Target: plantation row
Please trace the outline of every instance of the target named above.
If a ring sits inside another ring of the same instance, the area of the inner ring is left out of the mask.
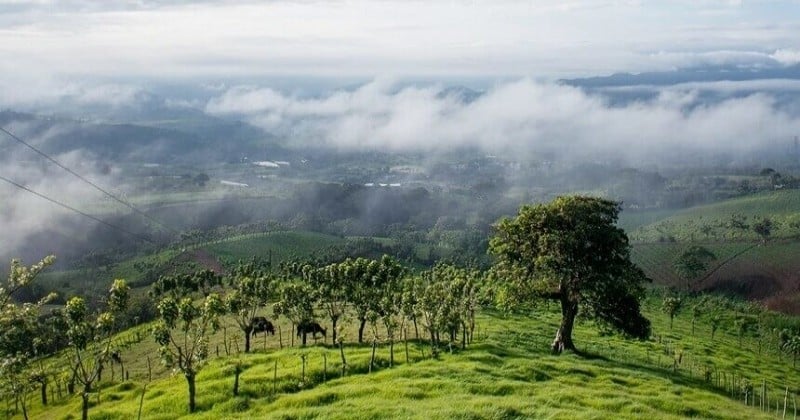
[[[407,327],[413,324],[416,338],[423,331],[428,338],[434,358],[445,343],[452,347],[460,339],[462,348],[471,341],[475,328],[475,314],[479,300],[479,285],[485,283],[484,274],[478,271],[441,264],[413,276],[395,260],[384,256],[381,260],[351,259],[324,266],[298,263],[282,264],[278,274],[274,274],[269,265],[255,260],[239,264],[224,277],[208,270],[187,274],[160,277],[152,286],[149,294],[158,300],[156,321],[152,327],[152,333],[159,347],[159,355],[165,366],[181,373],[187,380],[190,412],[195,410],[196,377],[210,357],[209,339],[221,326],[221,317],[232,316],[244,339],[246,353],[250,351],[251,337],[259,332],[274,333],[274,327],[268,319],[257,315],[271,304],[275,317],[283,316],[291,322],[293,332],[306,344],[308,334],[328,333],[318,322],[330,320],[332,341],[339,346],[343,371],[346,367],[341,320],[347,310],[358,322],[358,342],[363,343],[365,328],[370,327],[373,350],[378,340],[389,343],[390,353],[389,365],[394,364],[394,342],[400,339],[407,342]],[[13,396],[27,419],[25,396],[35,385],[41,388],[42,404],[47,405],[47,387],[54,377],[65,377],[62,373],[36,360],[42,349],[52,348],[51,340],[62,341],[65,337],[55,337],[53,331],[64,331],[69,348],[61,354],[68,359],[69,393],[78,390],[83,400],[83,418],[87,418],[90,405],[89,397],[107,365],[121,364],[121,379],[125,373],[119,354],[121,348],[111,337],[123,328],[118,319],[129,303],[130,291],[124,280],[115,280],[105,301],[106,311],[96,315],[90,313],[83,297],[72,297],[58,314],[46,320],[59,326],[43,326],[36,312],[46,301],[21,306],[18,314],[8,314],[8,323],[4,317],[3,354],[9,355],[3,368],[3,389]],[[30,268],[15,264],[6,297],[17,288],[29,283],[43,268],[52,263],[51,257]]]

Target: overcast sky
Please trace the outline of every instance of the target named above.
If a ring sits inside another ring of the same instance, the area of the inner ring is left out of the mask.
[[[266,2],[160,1],[0,0],[0,75],[18,81],[67,78],[210,79],[230,77],[276,76],[355,77],[462,76],[551,78],[578,75],[597,75],[623,71],[663,70],[700,64],[780,65],[800,62],[800,1],[631,0],[429,1],[288,1],[278,0]]]

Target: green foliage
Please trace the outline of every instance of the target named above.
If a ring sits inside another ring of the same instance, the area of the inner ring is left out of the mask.
[[[716,255],[705,247],[696,245],[690,245],[674,260],[674,267],[679,276],[685,280],[687,290],[691,289],[691,282],[695,280],[707,270],[710,263],[716,259]]]
[[[245,352],[250,352],[250,340],[253,329],[252,320],[260,309],[265,306],[272,292],[274,280],[267,267],[261,267],[254,259],[248,262],[239,262],[227,277],[228,283],[231,289],[225,298],[225,303],[230,314],[232,314],[236,323],[245,335]]]
[[[153,294],[161,297],[158,307],[159,320],[153,325],[152,332],[159,349],[162,362],[168,367],[173,368],[185,376],[189,389],[189,412],[193,412],[196,406],[195,399],[195,380],[197,374],[205,364],[209,356],[208,339],[219,327],[219,320],[226,312],[226,307],[221,297],[216,293],[211,292],[212,287],[221,283],[220,277],[208,269],[194,274],[160,278],[153,286]],[[202,294],[203,298],[198,298],[198,294]]]
[[[39,334],[37,318],[40,312],[41,307],[54,298],[53,294],[49,295],[34,303],[17,303],[14,299],[14,293],[32,284],[38,275],[55,261],[55,257],[49,256],[29,267],[25,266],[18,260],[12,260],[10,272],[5,284],[0,287],[0,392],[20,400],[24,418],[27,418],[27,405],[24,397],[30,388],[31,384],[27,376],[30,363],[40,347],[39,342],[36,338]]]
[[[533,206],[523,206],[515,218],[501,220],[490,243],[490,250],[497,258],[494,269],[510,292],[502,293],[504,297],[524,302],[534,299],[553,299],[561,302],[564,319],[553,344],[554,352],[564,348],[573,349],[571,331],[580,301],[586,315],[634,337],[644,338],[649,335],[649,322],[639,313],[639,301],[644,292],[643,284],[647,280],[643,272],[631,263],[628,239],[624,232],[615,225],[620,209],[619,204],[605,199],[576,196],[558,197],[550,203]]]
[[[683,302],[680,298],[674,297],[666,297],[663,302],[663,311],[669,316],[670,320],[670,328],[672,330],[673,320],[680,310]]]
[[[124,280],[116,279],[109,290],[107,299],[108,305],[107,311],[100,313],[95,316],[89,312],[84,298],[77,296],[73,297],[67,301],[63,313],[64,320],[67,328],[66,334],[69,340],[71,355],[70,367],[72,371],[74,379],[83,386],[82,393],[82,416],[84,420],[88,417],[89,401],[89,395],[95,382],[100,379],[104,365],[110,360],[112,339],[116,324],[116,316],[126,309],[130,294],[129,288]]]
[[[766,242],[769,238],[771,234],[774,227],[773,223],[769,217],[764,217],[761,221],[757,222],[753,225],[753,229],[761,238],[762,242]]]
[[[315,293],[309,284],[301,281],[293,281],[282,284],[278,292],[278,300],[273,307],[275,316],[284,316],[292,321],[296,325],[313,320],[314,316]]]

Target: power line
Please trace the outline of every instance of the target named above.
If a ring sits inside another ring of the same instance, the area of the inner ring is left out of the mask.
[[[177,234],[181,234],[178,230],[166,225],[150,216],[144,212],[135,207],[127,201],[120,198],[91,181],[76,172],[65,166],[55,159],[44,152],[33,146],[1,126],[0,125],[0,130],[13,139],[74,176],[93,187],[102,193],[154,223]]]
[[[16,187],[26,191],[57,205],[88,218],[91,219],[108,227],[122,232],[141,240],[154,244],[155,242],[146,237],[139,235],[119,226],[110,223],[70,206],[59,201],[46,196],[0,175],[0,180],[4,181]]]

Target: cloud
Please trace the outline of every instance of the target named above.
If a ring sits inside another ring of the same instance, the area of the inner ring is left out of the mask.
[[[770,56],[775,60],[781,63],[789,65],[800,63],[800,50],[794,49],[778,49]]]
[[[370,83],[351,91],[339,91],[319,98],[298,98],[266,88],[234,87],[208,102],[206,111],[215,115],[236,115],[300,145],[316,145],[352,149],[446,151],[458,147],[480,147],[488,151],[523,152],[575,159],[622,159],[632,164],[665,163],[668,156],[674,158],[695,153],[746,153],[779,143],[800,132],[800,119],[778,108],[773,97],[762,93],[730,98],[713,104],[699,104],[695,89],[666,89],[652,100],[632,102],[622,106],[612,106],[601,96],[587,93],[578,88],[523,79],[515,82],[498,84],[472,101],[464,101],[458,94],[439,86],[415,86],[401,87],[382,81]]]
[[[70,211],[5,182],[0,182],[0,229],[3,233],[3,239],[0,243],[0,257],[19,257],[24,255],[8,255],[30,250],[30,239],[46,233],[51,239],[46,243],[55,248],[47,249],[40,237],[36,244],[41,247],[37,253],[55,252],[60,237],[67,236],[74,240],[86,235],[74,225],[76,220],[82,220]],[[95,189],[51,164],[39,158],[30,151],[3,138],[0,143],[4,152],[0,154],[0,165],[3,177],[10,179],[39,193],[92,214],[105,205],[104,197]],[[61,163],[101,185],[114,185],[118,181],[116,171],[101,171],[92,156],[84,151],[75,150],[54,157]],[[33,143],[40,144],[47,141],[47,137],[54,135],[60,128],[54,127],[29,140]],[[26,135],[35,131],[24,124],[11,124],[10,128],[21,135]],[[40,258],[44,255],[26,255],[26,257]]]
[[[140,105],[150,99],[151,95],[145,90],[132,84],[73,82],[54,79],[30,77],[23,75],[13,75],[0,81],[0,107],[12,108],[19,110],[31,110],[39,112],[49,112],[68,109],[97,107],[118,108]]]

